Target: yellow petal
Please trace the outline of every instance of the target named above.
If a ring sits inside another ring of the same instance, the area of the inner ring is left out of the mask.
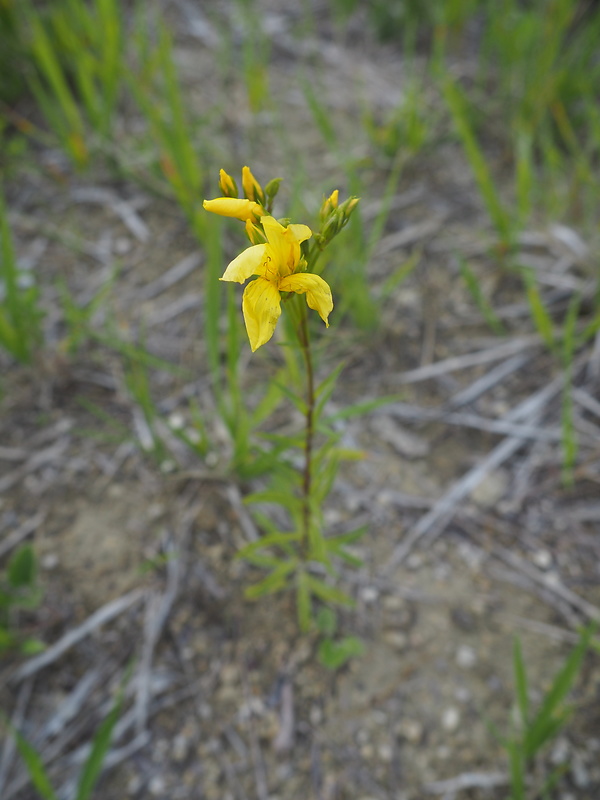
[[[285,227],[271,216],[262,216],[261,222],[269,244],[269,251],[272,261],[272,266],[276,269],[279,276],[284,277],[294,272],[300,260],[301,255],[300,244],[312,235],[312,231],[308,226],[300,224],[293,224]]]
[[[265,278],[259,277],[247,285],[243,297],[242,308],[247,331],[252,351],[269,341],[272,336],[281,312],[281,297],[276,285]]]
[[[292,235],[296,242],[300,243],[308,239],[312,236],[312,231],[309,226],[302,224],[290,224],[285,231],[290,232],[286,235]]]
[[[203,205],[205,210],[227,217],[236,218],[244,221],[250,219],[257,222],[263,212],[261,206],[251,200],[226,197],[222,197],[211,200],[204,200]]]
[[[266,257],[266,244],[260,244],[249,247],[240,253],[228,266],[220,280],[242,283],[255,274],[259,274]]]
[[[284,236],[286,228],[282,225],[273,217],[269,215],[266,215],[261,217],[260,221],[264,230],[268,241],[272,244],[279,242]]]
[[[329,326],[328,317],[333,308],[333,303],[331,291],[329,286],[320,276],[310,273],[298,273],[282,279],[279,284],[280,291],[291,291],[300,294],[305,293],[308,306],[317,311],[327,326]]]
[[[286,237],[286,228],[271,216],[262,216],[261,221],[268,243],[268,253],[270,257],[270,273],[267,277],[276,277],[287,275],[291,273],[295,265],[294,260],[295,255],[292,244]],[[300,256],[299,245],[296,245],[298,260]]]

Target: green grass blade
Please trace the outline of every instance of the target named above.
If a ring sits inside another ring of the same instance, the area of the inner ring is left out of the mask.
[[[517,703],[521,719],[521,725],[524,726],[528,725],[529,715],[528,683],[525,664],[523,658],[520,639],[515,637],[513,649],[513,665]]]
[[[531,724],[526,734],[524,751],[527,758],[531,758],[550,737],[556,733],[558,720],[558,730],[566,719],[567,714],[560,710],[561,706],[571,689],[579,673],[584,656],[588,648],[594,629],[590,627],[582,633],[580,642],[573,650],[556,676],[549,690],[546,694],[541,707]]]
[[[493,332],[497,335],[505,335],[506,332],[504,327],[483,293],[480,283],[475,275],[469,267],[464,259],[459,257],[459,265],[460,273],[478,309]]]
[[[525,789],[525,768],[523,755],[519,741],[510,741],[507,745],[509,760],[509,769],[511,792],[510,800],[526,800]]]
[[[449,108],[479,189],[486,206],[489,215],[503,244],[510,245],[513,239],[513,226],[496,190],[495,184],[484,155],[477,140],[468,117],[466,99],[456,83],[446,79],[443,89],[444,97]]]
[[[525,285],[527,298],[530,308],[531,316],[537,331],[550,351],[554,352],[556,344],[555,337],[554,324],[550,315],[545,307],[535,281],[535,277],[529,268],[524,267],[522,270],[522,275]]]
[[[98,729],[94,737],[91,750],[82,770],[78,784],[76,800],[88,800],[100,776],[104,762],[110,746],[113,732],[121,711],[123,697],[121,692],[117,698],[111,710]]]
[[[14,738],[20,754],[26,766],[29,776],[34,787],[45,800],[58,800],[57,796],[52,788],[41,757],[35,748],[15,729],[7,723]]]

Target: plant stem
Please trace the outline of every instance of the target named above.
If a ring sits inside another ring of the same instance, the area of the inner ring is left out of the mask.
[[[306,557],[310,538],[311,512],[312,466],[312,456],[314,432],[314,411],[315,405],[314,382],[314,376],[306,307],[302,304],[301,316],[299,324],[298,332],[306,370],[306,425],[304,455],[304,465],[302,489],[303,519],[302,553]]]

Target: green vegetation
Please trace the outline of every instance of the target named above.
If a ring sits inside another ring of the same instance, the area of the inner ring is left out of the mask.
[[[510,800],[526,800],[531,797],[548,798],[560,778],[568,768],[568,764],[559,764],[552,773],[544,776],[541,784],[533,788],[528,785],[527,776],[531,774],[536,756],[562,731],[574,709],[566,701],[580,673],[584,657],[590,647],[595,628],[590,627],[581,634],[580,641],[572,651],[554,677],[535,713],[530,706],[530,688],[520,640],[515,638],[513,659],[517,720],[509,737],[497,735],[508,756],[511,792]]]
[[[34,552],[31,545],[23,545],[14,552],[7,565],[5,575],[0,576],[0,654],[17,651],[24,655],[31,655],[40,651],[44,646],[40,641],[32,637],[24,637],[19,634],[18,617],[19,610],[35,610],[42,601],[42,592],[37,583],[37,566]]]

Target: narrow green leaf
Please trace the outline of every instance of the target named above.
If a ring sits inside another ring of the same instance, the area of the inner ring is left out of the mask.
[[[470,122],[468,112],[466,100],[461,89],[448,77],[443,88],[445,100],[452,114],[453,119],[480,192],[487,208],[488,213],[503,243],[509,245],[512,239],[512,223],[502,203],[493,178],[489,169],[483,152],[478,142]]]
[[[338,641],[334,641],[328,638],[322,641],[319,646],[319,658],[322,664],[328,668],[333,670],[338,669],[352,658],[363,654],[365,649],[364,644],[359,638],[352,636],[348,636]]]
[[[568,712],[561,711],[560,707],[570,691],[579,673],[584,656],[588,648],[594,629],[590,626],[582,633],[580,642],[572,651],[557,674],[538,711],[527,732],[525,750],[528,758],[532,757],[549,737],[549,732],[554,733],[564,722],[568,716]]]
[[[307,411],[307,406],[305,400],[297,395],[294,391],[290,389],[281,382],[277,380],[273,381],[275,385],[280,391],[283,394],[291,401],[301,414],[306,415]]]
[[[92,746],[79,778],[77,791],[76,800],[88,800],[100,776],[104,762],[110,746],[113,732],[121,711],[123,699],[122,690],[115,700],[113,707],[96,732],[93,739]]]
[[[279,532],[266,535],[257,540],[246,545],[237,551],[234,557],[244,559],[264,548],[276,546],[284,547],[292,542],[300,540],[301,536],[300,533],[284,533]]]
[[[357,541],[365,535],[369,529],[369,525],[364,525],[346,533],[328,537],[326,539],[327,546],[331,545],[336,546],[353,543]]]
[[[326,417],[326,422],[331,423],[340,420],[347,419],[366,414],[376,409],[389,404],[400,402],[405,399],[403,395],[388,395],[348,406],[333,415]]]
[[[528,684],[525,664],[523,658],[520,639],[515,637],[513,649],[513,665],[517,703],[520,714],[522,726],[527,726],[529,718]]]
[[[338,378],[345,366],[345,361],[337,366],[331,373],[317,388],[315,392],[315,399],[319,399],[315,409],[314,418],[318,420],[325,406],[331,397],[334,390]]]
[[[30,587],[34,583],[36,575],[36,563],[34,551],[32,545],[26,544],[18,549],[11,558],[7,567],[7,576],[10,585],[14,588]]]
[[[265,578],[261,581],[248,587],[245,593],[249,599],[255,599],[261,596],[274,593],[284,588],[287,583],[288,575],[296,568],[298,563],[296,559],[292,559],[281,563]]]
[[[316,622],[319,632],[324,635],[330,637],[334,635],[337,629],[337,616],[334,610],[327,606],[323,606],[318,610]]]
[[[55,794],[48,777],[41,756],[37,751],[20,733],[7,722],[7,724],[14,738],[20,754],[27,768],[32,784],[45,800],[58,800],[57,795]]]
[[[507,747],[509,758],[509,763],[511,790],[511,796],[510,800],[526,800],[525,789],[525,768],[523,755],[519,741],[511,741],[507,743]]]
[[[458,261],[461,275],[478,309],[493,332],[497,335],[504,335],[506,331],[500,320],[496,315],[491,305],[484,295],[479,282],[463,258],[459,258]]]
[[[310,628],[312,616],[312,607],[309,587],[306,578],[306,572],[303,570],[297,574],[297,590],[296,595],[298,622],[300,630],[304,633],[308,632]]]
[[[244,498],[244,503],[248,505],[256,503],[267,503],[279,505],[293,513],[301,511],[302,505],[301,500],[288,492],[275,490],[265,490],[265,491],[253,493],[248,495]]]
[[[555,351],[555,337],[553,321],[545,307],[538,289],[533,275],[531,270],[527,268],[521,268],[522,275],[525,285],[527,298],[529,303],[532,319],[537,330],[546,345],[551,351]]]
[[[309,588],[312,593],[325,602],[353,607],[356,603],[352,598],[340,590],[327,584],[321,580],[310,575],[307,575],[307,583]]]
[[[385,281],[380,291],[380,296],[382,300],[389,298],[392,293],[409,277],[420,263],[422,256],[422,250],[416,249],[408,258],[405,262],[398,267]]]

